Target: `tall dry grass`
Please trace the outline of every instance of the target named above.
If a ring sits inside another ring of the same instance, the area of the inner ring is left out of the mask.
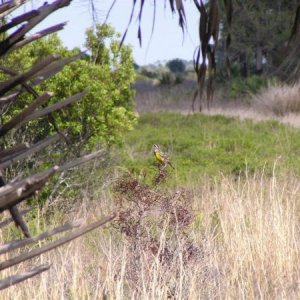
[[[140,79],[134,84],[134,88],[136,91],[135,102],[138,113],[156,112],[169,111],[182,111],[186,112],[191,111],[193,95],[196,88],[196,81],[194,80],[185,79],[182,84],[172,85],[174,84],[166,85],[160,85],[148,80]]]
[[[52,262],[51,270],[36,278],[3,291],[0,295],[1,299],[163,299],[171,298],[184,299],[299,299],[300,295],[299,283],[300,273],[300,238],[299,234],[300,216],[300,181],[292,175],[267,177],[263,173],[243,178],[224,177],[216,182],[208,181],[195,187],[190,187],[188,195],[192,201],[194,218],[186,233],[199,249],[197,256],[190,264],[184,260],[184,248],[178,239],[173,257],[163,263],[160,258],[166,242],[171,233],[168,218],[155,233],[159,235],[160,246],[156,255],[151,255],[141,247],[132,247],[130,239],[126,239],[122,233],[110,228],[97,230],[61,248],[46,254],[34,261],[38,263]],[[75,217],[85,217],[90,222],[106,212],[102,209],[113,200],[104,195],[99,199],[100,205],[96,201],[90,202],[86,198]],[[16,269],[2,272],[2,276],[14,273]],[[67,217],[73,218],[74,214]]]
[[[290,85],[282,83],[278,83],[274,85],[271,85],[258,94],[253,96],[252,101],[254,103],[253,105],[267,113],[273,113],[274,115],[282,117],[283,116],[292,113],[300,113],[300,83]]]
[[[233,117],[237,117],[241,119],[251,119],[255,121],[268,120],[275,119],[283,123],[288,124],[294,127],[300,128],[300,84],[298,83],[291,85],[281,83],[277,83],[269,86],[258,94],[251,96],[247,100],[243,99],[235,99],[234,101],[225,98],[223,90],[217,90],[213,101],[208,109],[204,100],[200,101],[203,113],[211,115],[223,115]],[[181,84],[173,86],[160,86],[149,81],[140,80],[135,83],[134,87],[136,90],[136,108],[139,113],[170,111],[174,111],[184,113],[192,113],[192,104],[193,94],[197,84],[191,80],[186,80]],[[199,111],[199,99],[196,100],[195,107],[195,111]]]

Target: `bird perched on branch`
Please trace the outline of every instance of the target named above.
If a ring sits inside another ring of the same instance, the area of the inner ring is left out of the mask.
[[[160,150],[160,146],[157,144],[155,144],[154,147],[154,155],[156,159],[164,168],[168,166],[166,165],[170,165],[173,169],[175,169],[170,160],[170,159],[167,154],[166,154]]]

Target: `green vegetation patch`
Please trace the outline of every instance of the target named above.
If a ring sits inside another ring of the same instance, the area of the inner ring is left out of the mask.
[[[160,144],[163,150],[169,154],[176,169],[173,173],[174,183],[184,183],[197,180],[204,175],[213,177],[221,174],[238,175],[249,174],[263,170],[267,174],[272,174],[275,164],[277,172],[291,171],[300,174],[300,130],[283,125],[276,121],[254,122],[250,120],[241,121],[238,119],[219,115],[209,116],[201,114],[185,115],[174,113],[154,113],[142,115],[135,129],[125,136],[125,146],[121,155],[125,167],[134,172],[152,175],[156,169],[156,163],[153,156],[153,144]]]

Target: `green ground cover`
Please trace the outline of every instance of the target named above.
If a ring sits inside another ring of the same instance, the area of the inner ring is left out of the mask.
[[[245,174],[246,169],[249,174],[262,170],[268,174],[272,174],[275,163],[277,173],[293,172],[300,176],[300,130],[281,124],[276,121],[270,121],[256,122],[249,120],[242,121],[238,119],[219,115],[215,116],[209,116],[202,114],[185,115],[174,113],[152,113],[142,115],[135,129],[127,134],[124,141],[125,145],[120,155],[124,167],[138,174],[142,171],[150,175],[154,174],[156,170],[156,165],[152,154],[153,144],[160,144],[163,150],[169,154],[176,169],[172,174],[175,184],[182,184],[199,179],[204,175],[215,177],[221,174],[228,175],[234,175]]]

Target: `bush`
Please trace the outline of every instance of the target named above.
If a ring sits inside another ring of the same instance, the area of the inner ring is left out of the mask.
[[[175,85],[180,84],[182,84],[184,82],[184,78],[182,74],[176,74],[174,83]]]
[[[175,79],[173,75],[174,74],[172,74],[168,72],[163,72],[160,77],[159,81],[160,85],[171,85],[173,84]]]
[[[38,169],[42,170],[57,164],[61,165],[67,160],[100,148],[108,148],[112,145],[121,143],[124,133],[130,130],[135,124],[138,115],[134,112],[133,93],[131,86],[134,80],[135,74],[130,47],[125,45],[120,47],[119,35],[115,32],[113,28],[107,25],[97,25],[94,31],[90,28],[87,32],[86,45],[90,53],[64,67],[62,71],[39,85],[33,85],[36,92],[49,91],[55,94],[49,101],[50,105],[85,90],[87,94],[81,100],[71,105],[68,109],[53,113],[51,122],[46,118],[30,122],[12,132],[4,142],[10,145],[26,142],[30,144],[35,143],[56,132],[56,128],[63,132],[66,139],[61,139],[54,147],[51,153],[46,149],[17,165],[24,175]],[[78,48],[71,51],[64,47],[57,35],[52,35],[44,39],[31,44],[7,56],[3,64],[7,67],[17,71],[29,70],[35,63],[54,53],[66,58],[79,53]],[[10,110],[3,108],[2,120],[4,124],[34,100],[32,96],[24,93],[10,106]],[[62,183],[58,192],[64,199],[71,198],[80,190],[80,186],[68,185],[66,178],[74,181],[74,176],[78,178],[77,182],[84,183],[86,179],[74,171],[62,173],[66,176],[60,180],[70,187],[66,189]],[[48,185],[34,202],[44,203],[49,196],[53,194],[53,186]],[[52,183],[57,179],[53,178]]]
[[[64,67],[62,71],[35,88],[38,93],[45,90],[54,92],[54,96],[49,100],[53,103],[85,90],[88,92],[82,100],[75,103],[68,109],[68,113],[62,111],[53,115],[58,127],[65,132],[72,144],[72,153],[78,155],[97,147],[115,144],[119,142],[125,131],[131,129],[137,118],[133,111],[134,107],[133,98],[134,93],[130,86],[136,77],[133,65],[133,60],[130,47],[126,46],[119,47],[119,36],[112,27],[107,25],[97,25],[95,31],[88,29],[86,35],[86,45],[90,54]],[[54,53],[58,54],[63,58],[71,56],[79,52],[78,48],[70,51],[64,46],[56,34],[45,39],[35,42],[8,56],[4,66],[11,67],[16,71],[27,70],[38,61]],[[37,121],[27,125],[28,136],[24,137],[22,130],[16,132],[13,138],[17,141],[26,138],[28,142],[37,141],[55,131],[48,120]],[[12,114],[6,114],[2,116],[4,121],[8,120],[25,106],[32,102],[32,96],[21,95],[11,110]]]
[[[148,69],[144,67],[142,69],[141,67],[140,74],[151,79],[156,79],[158,76],[159,75],[155,72]]]
[[[141,283],[139,275],[142,271],[143,261],[143,257],[156,260],[160,268],[166,272],[170,271],[178,276],[180,273],[181,266],[190,267],[198,261],[201,256],[201,249],[196,243],[190,233],[192,229],[193,218],[192,207],[192,196],[188,193],[184,191],[177,191],[174,193],[162,193],[154,189],[150,186],[143,184],[133,176],[127,174],[117,182],[115,187],[118,216],[114,223],[114,228],[117,234],[125,238],[130,249],[127,259],[127,266],[126,279],[132,282],[137,289],[142,289]],[[175,291],[176,287],[174,281],[165,280],[170,292]]]
[[[268,80],[266,77],[262,76],[255,75],[251,75],[245,79],[239,77],[235,78],[230,82],[229,97],[235,99],[242,96],[258,93],[260,90],[268,85]]]
[[[183,73],[185,71],[186,67],[186,66],[183,60],[179,59],[175,59],[168,61],[166,65],[169,69],[171,72],[176,73]]]
[[[270,112],[278,116],[282,116],[289,113],[300,113],[300,83],[292,85],[282,84],[277,84],[266,88],[262,92],[255,96],[253,96],[253,101],[256,106],[262,109],[266,112]]]

